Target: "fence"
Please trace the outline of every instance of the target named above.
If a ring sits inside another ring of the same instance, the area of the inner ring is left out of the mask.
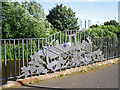
[[[59,32],[49,36],[50,37],[44,38],[33,38],[15,39],[0,39],[1,49],[0,47],[1,53],[1,57],[0,57],[2,61],[2,78],[3,84],[9,80],[15,80],[20,76],[22,72],[21,68],[25,66],[28,66],[28,62],[32,61],[31,56],[35,54],[35,50],[37,53],[38,51],[43,49],[43,46],[47,46],[51,43],[52,46],[56,45],[54,44],[56,43],[51,41],[56,40],[60,41],[59,42],[59,44],[65,43],[70,41],[69,35],[75,34],[76,40],[75,38],[71,38],[71,41],[74,43],[76,43],[78,40],[81,44],[83,40],[87,40],[88,35],[82,31],[70,30],[65,31]],[[92,51],[94,51],[98,49],[102,50],[105,60],[112,59],[110,58],[115,58],[120,56],[120,50],[117,48],[120,48],[120,37],[119,39],[115,38],[91,38],[92,42]],[[33,76],[37,74],[32,74],[29,76]],[[40,73],[36,75],[40,75],[42,73]],[[43,60],[46,58],[42,57]],[[49,72],[51,72],[50,70]]]

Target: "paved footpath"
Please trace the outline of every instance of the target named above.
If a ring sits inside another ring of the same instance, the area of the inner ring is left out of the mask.
[[[55,78],[47,80],[46,80],[43,82],[38,83],[27,86],[18,87],[21,88],[32,88],[47,89],[51,89],[58,88],[56,89],[65,88],[118,88],[118,64],[112,64],[114,65],[110,65],[102,67],[92,71],[82,73],[78,73],[70,75],[65,76],[60,78]]]

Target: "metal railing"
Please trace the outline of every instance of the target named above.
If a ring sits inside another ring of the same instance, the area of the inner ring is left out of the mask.
[[[89,35],[83,32],[85,31],[69,30],[65,30],[67,31],[62,31],[49,36],[50,37],[44,38],[30,38],[12,39],[0,39],[0,43],[1,45],[0,49],[1,53],[0,57],[2,61],[2,79],[0,79],[4,82],[7,82],[9,80],[16,80],[19,75],[20,77],[21,73],[21,67],[26,66],[28,66],[28,62],[31,61],[31,57],[30,56],[34,54],[34,51],[42,50],[43,46],[48,46],[49,43],[53,40],[58,40],[60,44],[64,43],[69,42],[69,38],[68,35],[75,34],[76,34],[76,41],[80,41],[81,42],[86,39]],[[117,48],[120,48],[120,39],[118,40],[115,38],[109,38],[111,39],[105,38],[92,38],[93,43],[92,50],[94,51],[99,48],[103,51],[104,56],[106,59],[107,60],[113,58],[119,57],[120,55],[120,50]],[[74,42],[74,38],[72,38],[73,43]],[[53,45],[55,45],[54,41],[52,44]]]

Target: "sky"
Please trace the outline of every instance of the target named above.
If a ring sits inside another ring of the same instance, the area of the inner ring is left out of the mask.
[[[72,8],[73,11],[76,12],[76,17],[79,19],[89,19],[93,22],[92,23],[100,22],[98,23],[103,23],[103,22],[115,19],[115,16],[117,21],[119,20],[117,20],[118,18],[118,2],[58,2],[60,3],[56,2],[39,2],[43,7],[43,8],[45,12],[45,14],[48,14],[51,9],[56,6],[56,4],[60,5],[61,3],[66,6]]]
[[[71,8],[75,13],[76,11],[76,16],[78,19],[78,23],[80,18],[81,19],[83,19],[81,20],[87,19],[91,20],[92,23],[99,23],[99,24],[104,22],[107,21],[114,20],[116,16],[116,20],[118,21],[118,1],[120,0],[36,0],[37,2],[41,4],[43,9],[44,9],[45,14],[47,15],[52,8],[56,6],[56,4],[60,5],[61,3],[66,6]],[[25,1],[23,0],[17,0],[18,1]],[[14,1],[16,1],[14,0],[12,0]],[[31,0],[27,0],[29,1]]]

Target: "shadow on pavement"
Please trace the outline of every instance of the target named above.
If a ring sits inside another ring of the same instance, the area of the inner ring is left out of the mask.
[[[34,89],[43,89],[43,90],[68,90],[68,89],[64,89],[64,88],[52,88],[52,87],[38,87],[38,86],[30,86],[30,85],[25,85],[25,84],[23,84],[22,82],[18,81],[23,86],[27,88],[28,87],[28,88],[34,88]],[[18,87],[17,89],[22,89]],[[70,89],[69,90],[70,90]]]
[[[22,82],[18,81],[22,86],[26,87],[26,89],[40,89],[40,90],[74,90],[74,89],[77,89],[77,90],[120,90],[118,88],[53,88],[53,87],[38,87],[38,86],[30,86],[30,85],[25,85],[25,84],[23,84]],[[22,88],[17,88],[17,89],[20,89],[21,90]],[[16,89],[16,88],[13,88],[13,89]],[[25,89],[25,88],[24,89]]]

